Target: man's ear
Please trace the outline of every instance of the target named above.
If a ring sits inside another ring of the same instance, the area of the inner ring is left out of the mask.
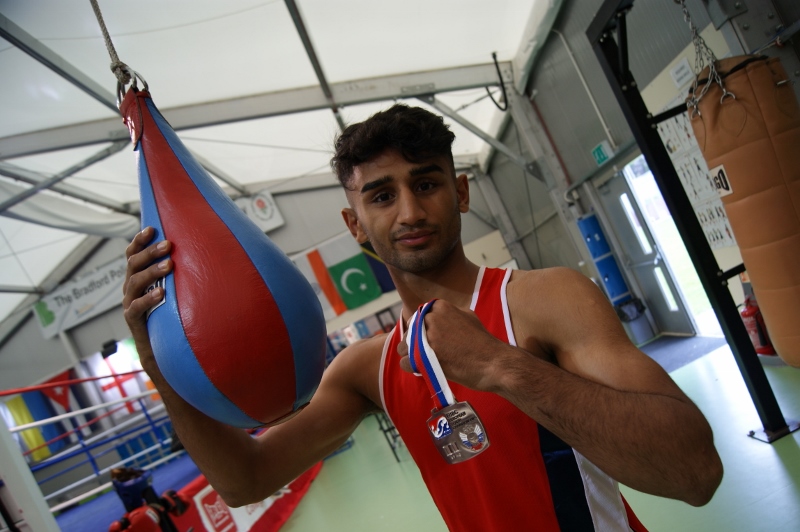
[[[456,179],[456,187],[458,200],[459,212],[464,213],[469,212],[469,188],[468,179],[466,174],[460,174]]]
[[[351,208],[344,208],[341,212],[344,221],[348,229],[360,245],[368,241],[368,238],[362,229],[357,217],[355,210]]]

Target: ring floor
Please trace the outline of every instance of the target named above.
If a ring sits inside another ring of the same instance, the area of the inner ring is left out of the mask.
[[[706,415],[714,431],[716,444],[725,468],[724,480],[711,502],[704,507],[695,508],[681,502],[646,495],[624,487],[622,492],[650,532],[752,532],[756,531],[787,532],[800,530],[800,430],[770,445],[746,436],[749,431],[762,427],[729,348],[725,346],[670,373],[672,377]],[[356,431],[353,448],[328,460],[307,494],[282,530],[286,532],[324,531],[329,532],[403,531],[414,530],[429,532],[446,531],[445,527],[427,492],[416,467],[404,447],[399,449],[400,463],[396,461],[374,417],[370,415]],[[800,370],[784,366],[767,365],[765,369],[786,419],[800,421]]]

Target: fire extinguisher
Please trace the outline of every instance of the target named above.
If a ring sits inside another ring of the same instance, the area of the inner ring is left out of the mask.
[[[760,310],[753,296],[749,295],[745,299],[744,307],[740,313],[751,341],[757,353],[764,355],[777,355],[772,345]]]

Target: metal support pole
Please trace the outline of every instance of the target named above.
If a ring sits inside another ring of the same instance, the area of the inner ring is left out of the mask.
[[[590,42],[630,127],[645,157],[658,185],[725,335],[764,428],[763,440],[771,442],[790,432],[765,373],[747,333],[718,264],[682,185],[639,91],[636,87],[631,73],[623,70],[619,60],[621,51],[611,35],[619,19],[631,4],[630,0],[606,0],[587,31]]]
[[[472,170],[476,181],[497,224],[510,255],[516,260],[520,269],[529,270],[533,268],[532,264],[520,241],[519,236],[504,205],[491,177],[483,173],[481,169],[476,165]]]
[[[234,191],[240,195],[245,196],[249,194],[244,186],[226,172],[204,157],[195,151],[190,149],[191,153],[198,162],[211,174],[229,186],[234,189]]]
[[[509,109],[520,139],[523,144],[537,163],[538,177],[550,191],[559,188],[560,183],[567,185],[566,172],[558,158],[553,147],[548,138],[543,125],[538,119],[528,98],[508,87],[507,96],[509,103]]]
[[[542,178],[537,165],[526,160],[519,154],[494,137],[485,132],[471,122],[467,120],[445,104],[435,98],[434,94],[419,97],[420,100],[432,106],[442,113],[461,125],[493,147],[505,155],[513,162],[538,179],[542,180]]]
[[[52,50],[18,26],[0,12],[0,36],[40,63],[65,79],[111,110],[115,115],[119,113],[114,95],[90,77],[73,66]]]
[[[295,25],[297,31],[305,48],[307,55],[311,63],[320,85],[341,130],[345,129],[346,125],[335,100],[331,88],[328,83],[301,15],[295,0],[285,0],[286,6]]]
[[[107,208],[115,212],[130,214],[132,212],[121,203],[105,199],[98,195],[70,185],[62,183],[49,187],[54,191],[66,196],[72,197],[89,203]],[[35,185],[47,179],[44,175],[11,164],[6,161],[0,161],[0,175],[26,183]]]
[[[84,169],[122,150],[130,141],[115,141],[112,145],[104,149],[99,152],[46,180],[38,183],[32,187],[8,199],[0,204],[0,214],[17,204],[36,194],[40,191],[48,188]]]

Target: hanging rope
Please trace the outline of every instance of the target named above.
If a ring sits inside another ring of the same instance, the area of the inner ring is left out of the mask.
[[[112,41],[106,26],[97,0],[90,0],[94,12],[99,24],[109,54],[111,59],[110,69],[117,79],[117,93],[118,103],[122,100],[125,86],[132,82],[134,89],[137,85],[137,79],[142,81],[145,90],[147,90],[147,83],[141,75],[129,67],[120,60]]]
[[[695,50],[695,60],[694,71],[695,77],[691,91],[691,95],[687,101],[687,109],[691,112],[691,116],[699,115],[699,111],[697,107],[698,102],[703,98],[713,83],[717,83],[722,90],[722,96],[720,102],[728,96],[735,98],[734,94],[726,90],[719,74],[716,69],[716,65],[717,59],[713,51],[705,42],[691,18],[691,16],[686,5],[685,0],[675,0],[675,2],[681,6],[685,22],[689,25],[693,46]],[[698,86],[701,81],[699,76],[706,66],[707,61],[709,70],[708,76],[698,94]]]

